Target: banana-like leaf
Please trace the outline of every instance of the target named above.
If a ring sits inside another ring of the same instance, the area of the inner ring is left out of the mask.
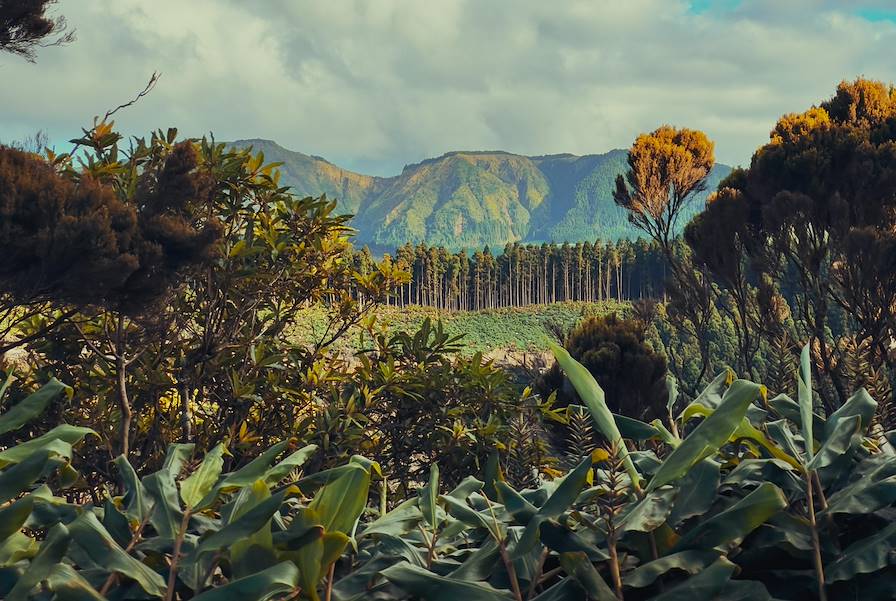
[[[14,566],[19,562],[23,560],[33,558],[39,551],[39,544],[32,538],[19,531],[17,531],[0,542],[0,568],[9,568]]]
[[[269,523],[274,514],[279,510],[288,492],[284,490],[265,499],[252,506],[225,526],[206,537],[201,539],[193,554],[196,559],[206,553],[230,547],[238,541],[245,540],[265,527],[269,527]]]
[[[94,431],[88,428],[68,425],[63,424],[38,437],[1,451],[0,452],[0,468],[23,461],[39,450],[47,450],[66,458],[71,458],[71,447],[79,442],[89,435],[97,435]]]
[[[588,598],[586,592],[578,583],[574,578],[564,578],[537,596],[532,599],[532,601],[581,601]]]
[[[482,528],[489,531],[494,538],[500,540],[504,535],[502,531],[489,516],[483,514],[471,508],[465,502],[443,495],[439,498],[445,506],[448,513],[456,519],[473,528]]]
[[[455,579],[437,575],[425,569],[404,562],[392,566],[382,571],[382,576],[406,592],[425,601],[455,601],[459,600],[470,601],[511,601],[515,598],[510,592],[494,588],[487,584]]]
[[[566,475],[534,516],[529,521],[519,541],[514,546],[510,554],[512,558],[517,559],[530,552],[535,546],[538,541],[541,524],[548,519],[557,517],[572,507],[587,480],[588,474],[591,468],[591,458],[589,457],[584,460],[574,469]]]
[[[54,566],[47,579],[48,587],[59,601],[106,601],[106,598],[101,595],[91,586],[89,582],[71,567],[63,562]]]
[[[223,463],[224,446],[220,443],[207,453],[199,467],[189,476],[181,482],[180,493],[182,499],[188,508],[196,508],[212,489],[221,474]]]
[[[850,514],[867,515],[896,503],[896,462],[887,456],[880,454],[869,459],[869,463],[881,459],[879,465],[867,473],[861,474],[857,480],[838,490],[828,498],[828,506],[824,513],[833,514]]]
[[[669,590],[655,597],[650,601],[718,601],[720,594],[736,570],[736,566],[723,557],[701,572]]]
[[[668,555],[641,565],[627,574],[625,578],[625,585],[636,588],[642,588],[650,586],[661,576],[673,570],[681,570],[691,575],[698,574],[715,561],[719,559],[719,552],[709,550],[687,550]]]
[[[47,537],[41,544],[38,554],[32,559],[27,568],[6,597],[6,601],[26,601],[31,591],[50,576],[55,566],[61,562],[68,548],[70,537],[68,530],[63,524],[57,524],[47,533]]]
[[[62,462],[51,462],[53,454],[45,450],[41,450],[34,453],[23,461],[0,473],[0,505],[16,497],[27,489],[43,475],[48,466],[57,465]]]
[[[808,343],[802,348],[798,376],[798,399],[800,411],[801,426],[804,440],[806,463],[811,463],[814,455],[813,412],[813,398],[810,356],[810,347]]]
[[[651,491],[681,478],[696,464],[714,453],[727,442],[744,418],[748,407],[762,392],[763,387],[744,380],[736,380],[729,387],[717,409],[697,426],[665,460],[648,485],[647,490]]]
[[[849,451],[861,436],[862,424],[860,415],[853,415],[838,420],[830,435],[826,436],[824,442],[807,466],[808,470],[817,470],[828,466]]]
[[[720,464],[712,459],[707,458],[693,466],[681,480],[679,484],[679,491],[668,519],[669,524],[674,526],[687,519],[706,513],[716,499],[720,482]]]
[[[438,526],[437,515],[437,503],[439,492],[439,472],[438,465],[434,462],[430,468],[430,478],[427,485],[421,489],[420,496],[420,507],[424,518],[429,526],[434,529]]]
[[[5,541],[6,539],[19,532],[29,517],[32,511],[34,503],[34,496],[28,495],[0,509],[0,542]]]
[[[512,515],[517,523],[524,524],[528,523],[539,510],[505,482],[497,482],[496,489],[499,498],[504,505],[506,510]]]
[[[726,510],[697,525],[681,538],[673,549],[679,551],[698,548],[709,549],[738,543],[747,535],[787,506],[787,501],[782,491],[773,484],[764,483],[745,497]]]
[[[277,564],[273,546],[273,536],[271,530],[271,521],[267,520],[258,530],[246,537],[235,541],[230,547],[230,557],[235,576],[239,579]],[[271,497],[269,489],[264,480],[259,480],[253,486],[243,488],[236,497],[229,521],[233,522],[244,515],[250,510]]]
[[[296,588],[299,580],[299,571],[292,563],[287,561],[278,564],[267,569],[246,577],[237,579],[226,585],[206,591],[192,598],[196,601],[232,601],[238,599],[242,600],[263,601],[271,598],[275,595],[291,591]]]
[[[406,500],[390,511],[368,525],[362,532],[361,537],[374,536],[378,534],[385,534],[397,536],[416,530],[417,526],[423,519],[419,506],[419,498],[412,498]]]
[[[618,414],[612,414],[614,420],[619,430],[620,434],[623,438],[638,441],[661,439],[663,434],[660,430],[653,425],[644,422],[630,417]]]
[[[292,453],[265,472],[263,478],[269,486],[273,486],[288,476],[293,472],[305,464],[310,457],[317,451],[318,445],[310,444]]]
[[[599,431],[615,448],[636,490],[640,490],[641,477],[630,456],[619,429],[606,403],[604,392],[591,373],[565,350],[557,344],[551,343],[550,347],[558,363],[569,379],[579,396],[588,409]]]
[[[122,501],[125,513],[131,521],[139,523],[143,520],[148,510],[147,500],[143,485],[127,458],[120,454],[114,461],[123,485],[124,491],[124,495]]]
[[[665,523],[670,513],[678,490],[669,487],[647,493],[643,498],[630,505],[630,509],[619,521],[618,527],[620,535],[627,532],[651,532]]]
[[[487,580],[494,571],[500,559],[500,554],[497,542],[493,539],[486,539],[460,566],[449,574],[448,577],[457,580],[463,580],[475,582]]]
[[[72,538],[93,562],[111,572],[118,573],[135,581],[148,595],[163,596],[166,589],[166,584],[162,576],[124,551],[106,530],[93,513],[88,511],[84,513],[68,526]]]
[[[856,392],[842,406],[829,416],[825,424],[824,435],[826,439],[832,435],[840,421],[858,415],[861,419],[861,431],[865,433],[872,423],[878,405],[863,387]]]
[[[823,568],[826,582],[830,584],[838,581],[849,580],[857,575],[871,573],[881,569],[888,565],[893,552],[893,544],[896,540],[896,521],[872,535],[856,542],[845,549],[836,560]]]
[[[560,556],[560,562],[562,567],[571,577],[575,579],[584,590],[588,591],[588,597],[597,601],[616,601],[617,597],[614,592],[595,568],[585,554],[579,553],[565,553]]]
[[[54,377],[38,390],[27,397],[0,415],[0,435],[16,430],[37,417],[45,411],[48,405],[62,393],[72,390]]]
[[[372,465],[378,470],[378,465],[372,464],[362,457],[354,456],[346,467],[350,468],[322,486],[309,505],[311,509],[319,513],[321,521],[327,532],[342,532],[347,534],[351,533],[367,502],[368,493],[371,477]]]

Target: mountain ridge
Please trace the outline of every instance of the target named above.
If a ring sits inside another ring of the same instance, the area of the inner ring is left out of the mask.
[[[281,162],[281,183],[292,187],[296,194],[315,196],[324,194],[337,200],[337,212],[354,214],[350,224],[356,229],[355,242],[385,252],[407,243],[424,243],[452,248],[502,247],[508,243],[572,242],[642,237],[642,233],[628,222],[626,212],[615,204],[612,197],[616,176],[627,169],[627,150],[615,149],[599,154],[578,155],[563,153],[528,156],[501,150],[454,150],[404,166],[400,174],[385,177],[362,174],[341,167],[324,158],[287,149],[271,140],[258,138],[233,141],[231,146],[264,152],[266,161]],[[728,165],[716,164],[708,179],[707,192],[693,198],[681,219],[680,227],[703,208],[706,196],[731,169]]]

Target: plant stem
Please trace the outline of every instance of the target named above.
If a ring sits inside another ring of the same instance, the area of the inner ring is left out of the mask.
[[[512,591],[517,601],[523,601],[523,599],[514,565],[507,552],[506,545],[502,539],[499,543],[499,551],[510,581]]]
[[[814,552],[813,557],[815,568],[818,591],[818,597],[819,601],[827,601],[825,586],[825,581],[821,551],[815,513],[813,494],[813,478],[811,472],[806,472],[806,488],[807,504]]]
[[[615,535],[611,534],[608,538],[608,549],[610,557],[610,569],[616,597],[621,600],[623,599],[622,584],[621,576],[619,568],[618,556],[616,546]]]
[[[531,580],[531,583],[526,598],[530,599],[535,596],[536,589],[538,586],[543,573],[544,564],[549,555],[549,550],[545,547],[541,555],[535,572]]]
[[[324,601],[331,601],[332,590],[333,588],[334,582],[335,562],[332,562],[328,570],[327,582],[325,592]]]
[[[188,527],[191,512],[188,507],[184,513],[180,528],[176,539],[175,539],[167,586],[165,601],[172,601],[174,597],[174,593],[176,584],[177,570],[181,547],[185,537],[186,531]]]

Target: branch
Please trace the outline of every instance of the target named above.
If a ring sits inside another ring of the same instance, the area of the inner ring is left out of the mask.
[[[142,98],[152,91],[161,76],[161,73],[154,71],[144,89],[136,95],[133,99],[106,112],[102,120],[104,122],[108,120],[113,115],[120,110],[131,106],[137,103]]]

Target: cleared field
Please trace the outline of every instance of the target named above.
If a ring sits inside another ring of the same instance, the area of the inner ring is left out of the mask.
[[[625,311],[630,306],[624,303],[608,302],[593,303],[581,302],[567,302],[547,305],[533,305],[525,307],[465,312],[441,311],[430,307],[412,306],[403,308],[383,307],[377,311],[376,318],[378,327],[390,333],[401,331],[412,333],[416,331],[426,318],[442,321],[445,331],[451,335],[463,335],[464,352],[471,354],[477,352],[490,353],[496,351],[543,351],[551,337],[551,330],[557,327],[566,330],[584,317]],[[309,342],[317,338],[324,330],[325,324],[323,310],[316,307],[305,310],[306,315],[298,321],[303,325],[292,330],[298,342]],[[346,351],[366,347],[362,328],[353,329],[336,344],[336,349]]]

